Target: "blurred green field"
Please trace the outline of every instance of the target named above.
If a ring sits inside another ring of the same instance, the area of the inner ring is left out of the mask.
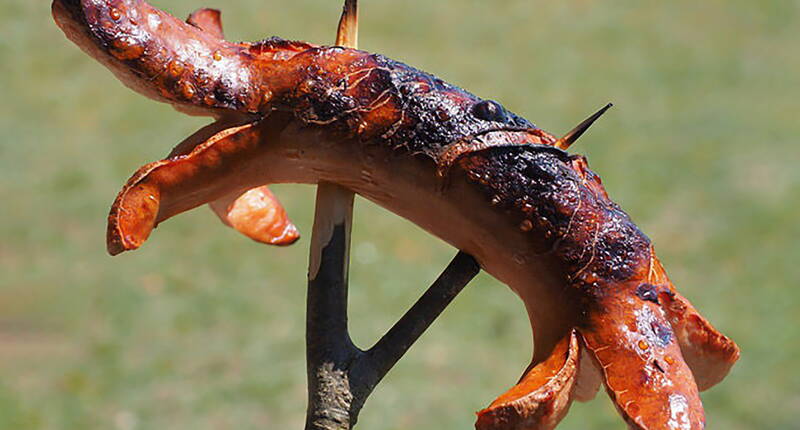
[[[114,258],[105,255],[104,239],[107,210],[119,187],[139,165],[159,158],[208,120],[187,117],[132,93],[65,39],[51,20],[46,0],[4,0],[0,5],[0,83],[5,94],[0,109],[0,429],[301,429],[305,406],[304,321],[305,277],[314,189],[306,186],[277,186],[277,191],[306,238],[291,248],[275,249],[254,244],[221,225],[204,207],[165,223],[140,251]],[[618,1],[362,0],[361,46],[430,71],[481,96],[493,98],[552,132],[561,133],[609,100],[617,105],[579,144],[613,196],[652,238],[675,283],[720,330],[740,343],[743,357],[726,381],[703,395],[710,429],[800,429],[800,289],[798,214],[800,210],[800,4],[796,0]],[[471,429],[475,412],[514,382],[530,358],[530,334],[522,304],[507,288],[484,274],[474,281],[384,381],[364,408],[359,429]],[[358,345],[367,346],[386,330],[451,258],[455,251],[386,211],[357,200],[351,278],[352,329]],[[340,7],[337,0],[159,1],[153,3],[182,16],[201,6],[222,7],[229,39],[252,40],[272,35],[327,43],[332,40]],[[606,396],[601,393],[593,403],[575,405],[560,429],[624,428]]]

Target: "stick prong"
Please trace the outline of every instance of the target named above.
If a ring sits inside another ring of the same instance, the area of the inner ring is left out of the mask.
[[[560,149],[565,150],[567,149],[585,133],[594,122],[598,119],[609,109],[614,105],[609,103],[586,119],[561,138],[556,141],[555,146]]]
[[[336,41],[336,45],[351,48],[358,48],[358,0],[345,0],[341,17],[339,23]]]

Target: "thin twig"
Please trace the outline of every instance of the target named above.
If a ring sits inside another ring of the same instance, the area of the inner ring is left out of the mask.
[[[365,389],[370,393],[374,388],[409,349],[440,315],[444,310],[471,280],[476,276],[480,269],[479,265],[473,257],[463,252],[459,252],[431,286],[418,300],[374,346],[359,360],[360,369],[356,373],[359,390]]]

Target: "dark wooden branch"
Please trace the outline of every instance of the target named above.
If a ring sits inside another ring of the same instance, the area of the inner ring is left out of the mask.
[[[312,234],[309,270],[309,286],[315,294],[309,294],[308,311],[325,311],[323,312],[314,312],[315,316],[309,318],[310,327],[317,332],[324,332],[327,341],[336,342],[349,341],[347,326],[347,308],[350,238],[354,195],[351,191],[334,184],[321,183],[318,188],[315,218]]]
[[[349,430],[355,422],[352,405],[353,397],[350,385],[350,364],[362,353],[352,344],[347,327],[347,313],[349,246],[352,217],[353,192],[334,184],[321,183],[318,187],[314,225],[312,234],[308,281],[306,342],[307,352],[308,404],[305,430]]]
[[[347,310],[349,246],[352,217],[353,193],[334,184],[321,183],[318,190],[309,269],[306,344],[307,348],[308,401],[306,430],[349,430],[355,425],[360,411],[370,394],[388,372],[478,272],[480,267],[471,256],[460,252],[426,292],[372,349],[366,352],[356,347],[351,340],[347,325]]]

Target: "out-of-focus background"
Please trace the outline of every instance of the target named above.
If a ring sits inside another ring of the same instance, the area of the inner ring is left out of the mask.
[[[141,250],[111,259],[104,251],[105,216],[118,189],[138,166],[166,155],[173,145],[208,121],[185,116],[131,92],[65,38],[51,20],[48,0],[5,0],[0,3],[0,377],[0,429],[289,429],[302,427],[305,404],[304,326],[306,266],[314,190],[307,186],[275,187],[305,237],[292,248],[278,249],[258,245],[223,227],[206,207],[184,214],[162,225]],[[798,212],[800,208],[800,3],[794,0],[558,1],[362,0],[361,46],[419,67],[486,98],[494,98],[553,133],[564,132],[609,100],[617,105],[573,150],[585,153],[613,196],[653,240],[675,283],[720,330],[740,343],[743,357],[725,381],[703,395],[710,429],[797,429],[800,410],[800,289]],[[516,381],[531,356],[530,332],[522,304],[505,286],[481,274],[397,366],[366,405],[359,426],[363,429],[471,429],[475,412]],[[454,255],[454,250],[386,211],[357,200],[351,279],[351,325],[357,344],[367,347],[397,319]],[[182,17],[201,6],[222,7],[228,39],[253,40],[273,35],[328,44],[333,38],[341,4],[331,0],[158,1],[153,3]],[[603,392],[591,404],[575,404],[560,429],[604,429],[625,427]]]

